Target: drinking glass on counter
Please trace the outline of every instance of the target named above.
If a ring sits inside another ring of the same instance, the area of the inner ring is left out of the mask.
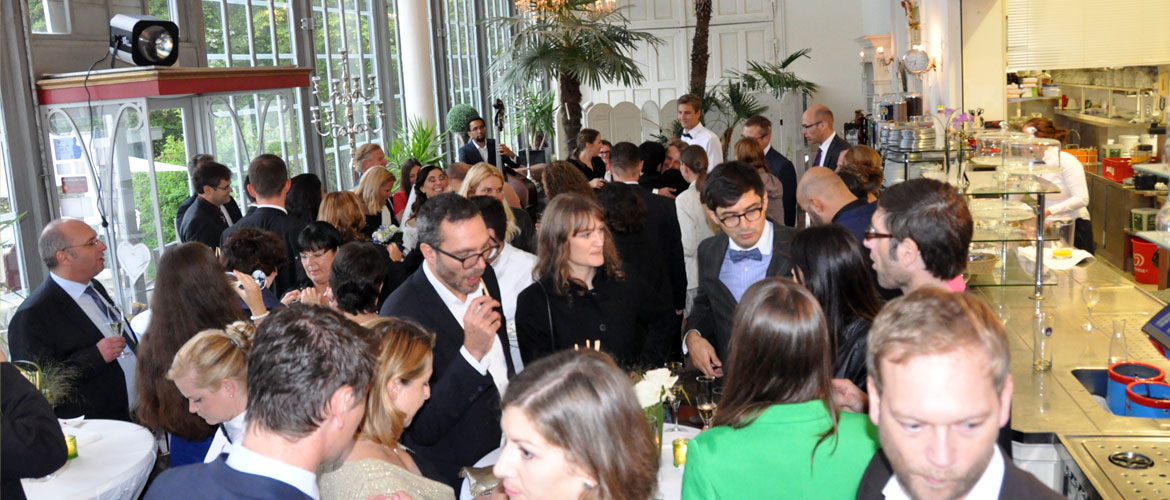
[[[697,393],[695,396],[696,407],[703,422],[703,429],[706,430],[710,428],[710,424],[718,405],[714,391],[714,386],[715,378],[710,376],[697,376],[698,388]]]
[[[1054,318],[1053,313],[1047,312],[1040,312],[1036,315],[1033,327],[1033,354],[1032,358],[1034,371],[1041,372],[1049,370],[1053,362],[1053,352],[1054,346],[1052,341],[1054,322]]]
[[[1127,341],[1125,334],[1126,319],[1112,319],[1113,331],[1110,342],[1109,350],[1108,365],[1129,360]]]
[[[1082,297],[1088,309],[1088,319],[1086,324],[1082,328],[1087,331],[1091,331],[1094,329],[1092,317],[1093,308],[1100,302],[1100,291],[1094,286],[1090,284],[1085,284],[1082,290]]]

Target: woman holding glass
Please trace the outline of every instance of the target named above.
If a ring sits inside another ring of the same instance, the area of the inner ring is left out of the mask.
[[[416,500],[448,500],[456,498],[450,486],[424,477],[410,452],[400,442],[403,430],[408,427],[417,412],[430,396],[429,382],[432,371],[432,351],[435,341],[434,335],[410,320],[383,318],[371,327],[374,337],[379,339],[375,372],[367,399],[364,419],[358,431],[358,438],[350,452],[338,466],[325,466],[317,480],[323,500],[361,499],[403,491]]]
[[[301,249],[299,259],[308,279],[300,288],[288,291],[280,301],[286,305],[296,302],[329,305],[331,295],[329,287],[330,270],[337,250],[343,242],[343,235],[329,223],[321,221],[315,221],[308,224],[298,236],[298,244]]]
[[[504,493],[513,498],[540,499],[646,500],[652,495],[657,469],[658,452],[628,376],[605,354],[586,349],[579,351],[564,351],[540,360],[512,378],[502,401],[503,413],[501,424],[506,443],[492,472],[501,479]]]
[[[769,278],[752,285],[739,303],[733,321],[730,355],[724,367],[726,373],[725,390],[710,429],[690,440],[682,489],[682,499],[719,498],[771,498],[783,491],[783,498],[830,499],[855,499],[862,475],[878,447],[877,432],[866,415],[840,411],[832,397],[831,379],[833,354],[824,316],[813,294],[789,279]]]
[[[250,349],[255,328],[246,322],[236,322],[223,329],[204,330],[185,343],[176,354],[166,376],[187,400],[189,412],[197,415],[209,425],[217,427],[215,434],[203,462],[213,462],[223,453],[229,453],[231,445],[241,443],[246,430],[245,413],[247,402],[247,354]]]

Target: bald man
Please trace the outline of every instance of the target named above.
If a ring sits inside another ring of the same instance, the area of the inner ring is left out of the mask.
[[[801,178],[797,191],[797,201],[800,206],[809,216],[814,225],[835,223],[843,225],[858,237],[859,242],[864,242],[864,233],[868,229],[872,215],[876,208],[876,202],[870,203],[853,195],[837,173],[825,167],[811,167]]]
[[[812,160],[806,165],[806,169],[816,166],[820,166],[835,170],[840,154],[850,147],[849,143],[835,133],[834,128],[834,119],[832,111],[824,105],[818,104],[812,106],[803,113],[801,122],[802,134],[809,143],[818,145],[815,149],[810,150],[809,155]]]

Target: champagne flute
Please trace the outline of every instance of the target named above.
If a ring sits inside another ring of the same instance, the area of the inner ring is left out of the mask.
[[[1090,284],[1086,284],[1082,290],[1082,297],[1088,309],[1088,321],[1082,328],[1087,331],[1091,331],[1094,329],[1092,317],[1093,308],[1097,305],[1100,300],[1100,291],[1094,286]]]
[[[708,376],[699,376],[697,379],[699,386],[696,396],[697,410],[703,422],[703,430],[709,429],[711,421],[718,406],[714,396],[713,386],[714,384],[714,377]]]
[[[681,382],[679,379],[684,370],[684,364],[681,362],[667,362],[665,365],[672,375],[676,377],[676,384],[670,388],[672,396],[669,402],[673,423],[673,431],[678,431],[679,417],[678,411],[681,404],[681,399],[684,393]]]
[[[116,320],[108,322],[108,326],[114,334],[116,336],[123,336],[122,331],[123,325],[121,321]],[[130,348],[129,344],[125,344],[123,349],[119,354],[116,359],[126,359],[133,355],[133,352]]]

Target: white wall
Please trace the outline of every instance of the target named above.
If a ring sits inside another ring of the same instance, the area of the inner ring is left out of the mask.
[[[984,118],[990,120],[1007,119],[1005,107],[1005,44],[1004,5],[1006,0],[964,0],[962,7],[963,43],[962,55],[963,59],[963,109],[985,108]]]

